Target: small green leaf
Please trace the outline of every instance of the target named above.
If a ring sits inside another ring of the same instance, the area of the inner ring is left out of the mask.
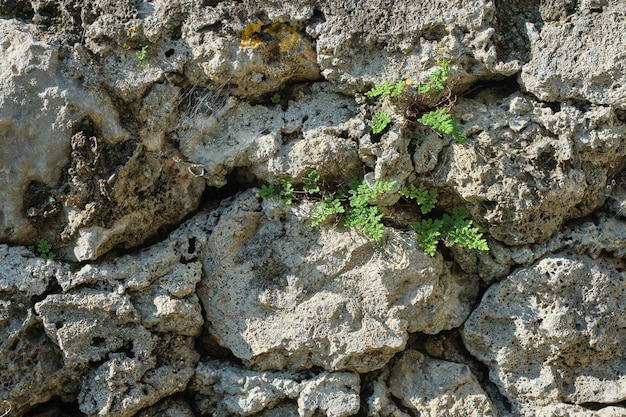
[[[282,190],[280,194],[280,196],[285,204],[288,205],[292,205],[292,200],[294,196],[294,189],[292,183],[292,179],[290,178],[282,178],[281,181]]]
[[[386,112],[380,112],[376,113],[372,121],[372,131],[374,134],[378,134],[384,131],[387,127],[392,121],[392,118],[390,114]]]
[[[268,184],[270,185],[262,185],[258,192],[259,196],[265,199],[275,199],[278,197],[275,191],[274,185],[272,184]]]
[[[148,41],[142,41],[140,44],[140,50],[136,51],[136,55],[139,60],[142,61],[146,59],[148,54],[148,50],[150,46],[150,42]]]
[[[37,249],[40,254],[45,254],[49,252],[52,247],[52,246],[48,241],[44,239],[40,239],[38,243],[38,245]]]
[[[417,233],[417,238],[420,247],[427,253],[432,256],[434,256],[438,242],[442,235],[441,229],[443,228],[444,222],[438,219],[435,220],[431,219],[424,219],[422,220],[411,225],[411,226]]]
[[[466,144],[466,139],[463,135],[462,131],[458,122],[452,115],[448,113],[446,108],[441,108],[427,113],[417,120],[420,122],[430,127],[439,132],[450,135],[459,143]]]
[[[303,188],[306,193],[311,194],[320,192],[320,188],[318,184],[320,177],[316,170],[312,170],[304,180],[304,184]]]

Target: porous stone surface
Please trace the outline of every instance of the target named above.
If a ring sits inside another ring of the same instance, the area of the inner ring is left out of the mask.
[[[525,415],[532,414],[534,409],[561,402],[580,405],[595,403],[611,405],[622,402],[626,397],[624,369],[626,365],[623,349],[626,335],[623,314],[615,314],[624,309],[625,277],[621,263],[610,258],[592,260],[585,256],[574,257],[572,252],[568,251],[543,257],[531,266],[520,269],[487,290],[482,301],[463,326],[463,337],[468,350],[490,368],[490,377],[512,404]]]
[[[191,259],[194,249],[174,240],[169,240],[142,253],[143,262],[136,257],[124,257],[97,265],[87,265],[75,271],[65,270],[57,276],[64,293],[47,295],[43,300],[35,304],[35,310],[44,327],[47,336],[59,347],[65,369],[80,373],[82,379],[78,399],[81,411],[87,415],[133,416],[138,411],[170,395],[183,391],[192,375],[199,356],[194,349],[194,337],[198,336],[203,322],[199,301],[195,293],[195,286],[202,276],[201,265]]]
[[[0,3],[0,417],[258,416],[267,417],[464,415],[616,417],[625,415],[624,296],[626,265],[626,196],[625,4],[622,0],[393,1],[387,0],[163,0],[135,1],[19,0]],[[357,227],[344,227],[345,213],[312,228],[311,218],[326,193],[349,205],[352,180],[393,182],[390,191],[368,203],[378,205],[385,229],[377,242]],[[443,235],[433,258],[423,252],[411,224],[437,218],[463,208],[489,244],[485,252],[459,246],[457,232]],[[434,108],[448,110],[467,139],[466,145],[417,121]],[[403,187],[421,184],[438,192],[437,206],[428,214],[399,194]],[[258,196],[260,188],[290,178],[295,191],[292,204]],[[365,95],[374,84],[399,82],[406,91],[398,97]],[[444,88],[418,94],[421,83],[433,81],[444,60],[449,60]],[[373,133],[373,118],[384,111],[393,119],[381,132]],[[303,191],[313,169],[320,175],[320,194]],[[43,260],[37,246],[46,239],[56,259]]]
[[[470,208],[474,217],[487,226],[491,236],[509,245],[520,245],[543,242],[556,233],[566,220],[582,217],[594,211],[603,204],[607,196],[606,186],[615,172],[614,167],[622,166],[625,153],[626,125],[613,108],[605,106],[587,108],[565,103],[555,107],[538,101],[527,95],[515,93],[503,97],[499,90],[486,90],[474,100],[460,100],[455,107],[455,112],[464,122],[464,130],[474,136],[473,146],[452,145],[440,154],[438,167],[433,170],[434,184],[438,187],[452,189]]]
[[[578,100],[600,105],[607,105],[626,110],[626,54],[622,47],[626,42],[626,22],[623,17],[626,12],[626,5],[619,1],[591,1],[581,7],[584,13],[570,15],[568,19],[546,21],[539,29],[530,25],[527,30],[531,46],[532,59],[523,67],[520,78],[522,87],[543,101],[550,102],[559,102],[565,100]]]
[[[359,409],[360,380],[357,373],[337,372],[326,372],[313,376],[295,373],[252,371],[214,361],[199,363],[191,387],[196,393],[196,401],[202,413],[215,416],[242,415],[252,415],[266,410],[281,409],[286,405],[297,403],[297,415],[308,417],[316,415],[325,415],[329,417],[346,417],[356,414]],[[264,415],[276,415],[275,413]]]
[[[471,83],[482,73],[486,73],[486,62],[495,65],[495,50],[491,44],[494,3],[487,1],[464,2],[460,1],[436,1],[427,3],[399,2],[384,0],[365,0],[367,1],[323,2],[320,6],[324,19],[311,25],[310,31],[316,39],[318,63],[324,78],[338,84],[347,94],[362,90],[365,85],[407,78],[419,81],[434,65],[437,49],[445,49],[455,57],[460,66],[454,70],[455,84],[460,87]],[[363,49],[371,49],[373,53],[365,55],[353,53]],[[462,68],[473,67],[471,73]]]
[[[35,40],[30,27],[13,20],[1,19],[0,24],[4,59],[0,72],[6,75],[0,95],[0,131],[5,139],[0,155],[0,172],[6,193],[1,211],[0,239],[32,244],[32,236],[39,235],[57,243],[59,253],[70,259],[80,261],[95,259],[117,246],[128,248],[137,246],[166,227],[178,222],[198,206],[205,182],[189,171],[180,154],[165,143],[164,132],[156,132],[167,122],[172,110],[161,103],[157,112],[144,105],[138,112],[139,122],[144,121],[147,113],[158,122],[148,124],[140,133],[140,140],[133,139],[120,118],[120,108],[115,108],[110,97],[100,92],[86,89],[72,78],[62,76],[63,68],[59,61],[60,49]],[[165,95],[171,95],[171,89],[154,87],[146,98],[158,102]],[[32,120],[25,120],[33,114],[45,115]],[[29,146],[29,152],[22,152],[25,146]]]
[[[50,274],[56,272],[56,268],[48,268],[45,261],[35,258],[32,253],[23,248],[0,245],[0,412],[8,415],[25,406],[33,405],[47,401],[53,396],[63,394],[77,387],[70,379],[76,375],[65,367],[60,349],[45,334],[44,330],[33,309],[32,300],[42,295],[51,283]]]
[[[380,368],[397,352],[403,348],[409,332],[435,333],[458,326],[465,320],[476,295],[475,278],[466,274],[458,275],[450,270],[440,257],[431,257],[414,246],[414,235],[389,229],[384,240],[378,243],[357,232],[324,227],[320,230],[300,226],[306,219],[283,204],[267,201],[261,204],[253,191],[241,195],[225,208],[208,241],[207,251],[199,258],[208,276],[200,283],[199,292],[210,325],[209,330],[219,342],[250,366],[263,369],[300,369],[318,366],[333,370],[345,369],[366,372]]]
[[[391,370],[388,383],[390,393],[401,401],[402,405],[421,416],[476,416],[498,416],[497,411],[467,366],[446,361],[430,358],[414,350],[405,350]]]

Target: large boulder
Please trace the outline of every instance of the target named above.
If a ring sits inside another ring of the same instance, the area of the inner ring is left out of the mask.
[[[615,314],[624,310],[626,282],[621,261],[609,257],[593,260],[584,255],[576,256],[571,250],[544,257],[531,266],[520,269],[501,282],[488,289],[479,305],[464,324],[463,333],[464,342],[470,352],[489,367],[491,379],[522,415],[530,415],[537,409],[561,403],[583,406],[590,403],[609,406],[626,400],[626,359],[623,348],[626,342],[624,314]]]
[[[380,368],[397,352],[403,349],[409,332],[435,333],[459,326],[465,319],[476,295],[475,278],[449,269],[440,256],[431,257],[418,248],[414,234],[388,228],[382,241],[377,242],[355,230],[327,227],[312,229],[307,223],[306,205],[293,209],[281,203],[265,200],[262,205],[252,191],[241,194],[224,208],[200,259],[207,274],[198,288],[210,330],[219,343],[251,367],[262,369],[304,369],[318,365],[328,370],[353,370],[365,372]]]

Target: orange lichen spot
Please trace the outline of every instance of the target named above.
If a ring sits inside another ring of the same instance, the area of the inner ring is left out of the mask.
[[[257,49],[261,47],[266,46],[272,41],[277,42],[281,53],[289,50],[295,45],[298,40],[298,34],[293,26],[283,23],[273,23],[265,25],[260,20],[255,23],[246,26],[242,34],[240,45],[241,47]]]

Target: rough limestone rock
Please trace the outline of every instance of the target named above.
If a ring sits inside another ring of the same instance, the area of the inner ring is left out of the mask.
[[[44,327],[46,334],[60,349],[65,369],[81,373],[82,379],[78,400],[81,411],[88,415],[133,416],[138,411],[172,394],[183,391],[192,375],[199,357],[194,348],[194,338],[199,335],[203,321],[199,301],[194,291],[202,275],[201,265],[192,259],[195,250],[186,239],[182,241],[168,240],[142,253],[143,261],[132,255],[97,265],[87,265],[76,271],[60,271],[57,276],[64,293],[49,295],[35,305],[35,310]],[[90,368],[91,362],[100,364]]]
[[[378,244],[356,231],[324,227],[320,230],[301,225],[306,219],[283,204],[270,201],[260,204],[253,191],[238,196],[223,212],[209,239],[206,251],[201,258],[206,274],[199,291],[211,332],[222,346],[227,347],[248,365],[263,369],[302,369],[319,365],[329,370],[344,370],[370,371],[382,367],[393,354],[403,348],[409,332],[435,333],[458,326],[464,321],[475,296],[474,277],[452,273],[440,257],[430,257],[416,247],[414,235],[390,229]]]
[[[389,380],[389,392],[401,401],[402,405],[424,417],[448,416],[452,417],[473,416],[477,417],[498,416],[497,411],[467,366],[446,361],[430,358],[414,350],[405,350],[392,369]]]
[[[213,361],[199,363],[190,389],[196,393],[196,401],[202,413],[213,416],[250,415],[275,408],[279,409],[297,401],[297,416],[308,417],[321,414],[330,417],[344,417],[355,415],[359,410],[359,401],[360,381],[357,374],[344,372],[322,373],[309,378],[304,375],[274,372],[256,372]]]
[[[547,22],[539,29],[529,24],[528,33],[532,49],[532,59],[523,68],[520,79],[522,87],[543,101],[550,102],[560,102],[566,100],[577,100],[600,105],[610,105],[620,109],[626,109],[626,35],[626,21],[622,18],[626,12],[626,5],[620,1],[594,1],[595,7],[587,9],[585,14],[572,14],[564,21],[555,21]]]
[[[116,113],[109,100],[99,94],[82,89],[78,83],[71,79],[61,77],[61,66],[58,49],[35,39],[28,26],[16,20],[0,19],[0,73],[3,81],[0,87],[0,136],[2,140],[0,151],[0,181],[4,196],[0,205],[0,239],[28,243],[39,227],[61,214],[62,208],[60,203],[51,191],[58,183],[69,159],[72,124],[89,115],[98,120],[102,132],[112,141],[121,141],[129,134],[116,123]]]
[[[185,68],[185,75],[194,84],[204,84],[209,79],[214,88],[229,84],[234,94],[255,98],[267,93],[279,90],[289,81],[318,80],[320,76],[316,60],[315,47],[310,38],[301,28],[301,21],[313,15],[313,9],[307,0],[290,3],[286,8],[277,8],[271,1],[260,1],[241,4],[223,3],[211,8],[203,8],[189,18],[181,28],[191,52],[192,58]]]
[[[610,254],[618,265],[626,254],[626,237],[623,232],[626,222],[613,216],[599,215],[591,221],[586,221],[571,227],[565,227],[547,242],[529,247],[513,247],[509,248],[499,247],[491,252],[494,254],[494,260],[497,265],[530,265],[548,254],[566,250],[573,251],[580,255],[586,255],[593,259],[597,259]]]
[[[62,76],[58,49],[35,41],[27,25],[0,19],[0,31],[4,57],[0,72],[6,75],[0,95],[0,132],[5,139],[0,155],[0,177],[7,193],[0,209],[0,238],[30,244],[34,235],[44,236],[60,248],[57,252],[67,258],[80,261],[97,258],[117,246],[128,248],[137,246],[166,227],[178,222],[197,207],[204,187],[204,181],[190,171],[178,152],[166,145],[161,125],[148,123],[142,132],[140,141],[132,140],[110,98],[84,88],[72,78]],[[139,112],[140,121],[149,113],[165,124],[173,111],[161,107],[156,111],[144,105]],[[166,88],[154,87],[147,98],[153,103],[172,93]],[[30,114],[45,114],[34,120],[25,120]],[[31,152],[23,152],[24,143],[30,144]],[[34,97],[27,102],[23,97]]]
[[[263,417],[474,415],[517,417],[622,417],[626,402],[624,296],[626,265],[626,5],[623,0],[398,0],[115,0],[0,0],[0,396],[0,417],[258,416]],[[312,229],[310,219],[317,198],[298,193],[291,206],[257,197],[258,188],[290,176],[297,191],[314,168],[326,193],[348,187],[352,178],[396,182],[392,190],[378,200],[386,229],[378,243],[356,229],[342,227],[342,218]],[[487,252],[440,244],[434,258],[421,252],[410,223],[434,217],[465,207],[490,244]],[[441,59],[450,59],[446,87],[415,97],[366,97],[373,84],[401,81],[415,88],[435,71]],[[455,115],[468,142],[463,145],[415,120],[436,106]],[[399,195],[400,187],[420,183],[438,190],[438,206],[428,215]],[[51,243],[57,260],[45,261],[25,248],[44,239]],[[381,134],[373,134],[372,117],[387,110],[393,121]]]
[[[190,108],[203,103],[205,110],[202,115],[184,124],[178,132],[181,150],[187,160],[192,161],[209,186],[221,187],[227,184],[229,174],[238,169],[262,181],[272,183],[288,176],[298,182],[315,168],[322,177],[348,180],[358,172],[360,165],[355,139],[363,133],[364,125],[356,115],[357,109],[355,100],[336,93],[328,83],[320,83],[309,89],[303,89],[296,93],[285,111],[278,105],[253,105],[242,103],[209,90],[198,91]]]
[[[609,258],[593,260],[585,256],[576,256],[570,251],[546,256],[531,266],[516,271],[503,281],[489,288],[478,307],[464,324],[463,337],[468,350],[481,361],[489,366],[491,379],[515,407],[525,415],[531,415],[534,409],[560,403],[581,405],[596,403],[609,406],[626,400],[626,358],[622,348],[626,342],[624,315],[614,313],[624,310],[626,284],[624,270],[620,262]]]
[[[19,410],[48,400],[55,395],[61,395],[76,388],[75,383],[71,381],[75,374],[64,366],[62,354],[58,346],[45,336],[43,327],[36,317],[33,307],[32,300],[42,296],[50,284],[56,268],[48,268],[44,260],[35,258],[31,252],[23,248],[0,245],[0,415],[15,415]]]
[[[496,54],[490,39],[495,30],[490,25],[493,18],[493,3],[485,1],[464,2],[460,1],[436,1],[427,3],[411,2],[397,2],[382,0],[366,0],[368,1],[325,2],[319,7],[325,19],[312,25],[310,31],[316,39],[318,63],[324,78],[338,84],[347,94],[363,90],[365,85],[403,79],[422,80],[424,74],[433,68],[437,49],[446,49],[459,65],[454,71],[455,83],[458,87],[471,84],[481,72],[486,72],[485,61],[495,66]],[[371,50],[369,54],[359,54],[355,52],[366,49]],[[470,74],[465,68],[472,68]]]
[[[487,90],[474,100],[460,100],[455,110],[464,123],[465,133],[473,135],[472,146],[453,144],[440,155],[438,167],[433,171],[434,185],[453,189],[471,210],[474,218],[486,225],[491,236],[509,245],[519,245],[542,242],[555,234],[566,220],[587,215],[602,205],[606,198],[606,185],[623,164],[623,158],[626,153],[626,126],[613,108],[599,106],[587,109],[564,103],[556,108],[519,93],[502,97],[497,90]]]

